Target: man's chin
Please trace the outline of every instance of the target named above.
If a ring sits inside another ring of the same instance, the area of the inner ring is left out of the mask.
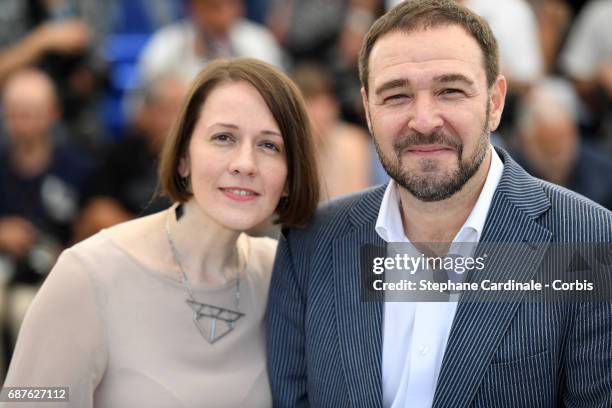
[[[402,174],[414,180],[422,180],[423,182],[439,184],[447,181],[458,173],[458,167],[456,163],[443,163],[437,161],[433,162],[424,162],[410,168],[402,168]]]

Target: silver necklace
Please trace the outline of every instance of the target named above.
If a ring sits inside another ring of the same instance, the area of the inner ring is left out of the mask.
[[[180,256],[170,231],[170,216],[172,209],[171,207],[166,214],[166,234],[173,258],[181,273],[181,280],[183,285],[186,290],[188,297],[185,301],[192,310],[193,314],[192,320],[206,341],[213,344],[231,332],[235,327],[236,322],[246,314],[240,312],[240,272],[236,278],[235,293],[235,310],[225,308],[205,303],[199,302],[195,299],[190,283],[180,260]],[[227,278],[224,276],[227,284]]]

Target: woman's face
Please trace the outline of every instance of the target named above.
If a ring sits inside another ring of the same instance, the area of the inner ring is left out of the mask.
[[[244,81],[222,83],[211,91],[202,107],[190,141],[187,157],[182,158],[179,165],[179,172],[181,176],[190,178],[194,198],[202,212],[212,221],[228,229],[243,231],[252,228],[272,215],[278,204],[285,186],[287,175],[287,162],[284,141],[277,124],[262,97],[252,85]]]

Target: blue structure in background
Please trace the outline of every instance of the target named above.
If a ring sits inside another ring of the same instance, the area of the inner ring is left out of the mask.
[[[140,77],[137,64],[140,53],[153,33],[163,25],[184,17],[186,0],[117,0],[115,12],[113,30],[108,37],[105,46],[104,55],[108,63],[109,75],[109,83],[107,89],[100,102],[100,116],[108,134],[114,142],[122,137],[127,120],[123,107],[123,99],[125,94],[137,88],[140,84]]]

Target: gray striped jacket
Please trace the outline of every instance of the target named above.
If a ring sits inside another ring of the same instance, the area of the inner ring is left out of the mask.
[[[374,229],[385,185],[322,206],[309,228],[284,231],[277,253],[270,290],[267,316],[268,330],[268,367],[274,403],[277,407],[382,407],[381,365],[383,302],[363,302],[361,297],[360,252],[366,243],[385,249],[385,244]],[[449,337],[434,397],[433,407],[612,407],[612,302],[528,302],[519,291],[503,301],[468,302],[470,293],[460,299]],[[541,278],[542,265],[556,261],[546,257],[547,249],[555,244],[570,242],[612,242],[612,213],[573,192],[531,177],[502,149],[497,150],[504,163],[503,174],[493,199],[480,242],[529,243],[527,252],[513,257],[510,267],[487,269],[487,276],[522,281]]]

